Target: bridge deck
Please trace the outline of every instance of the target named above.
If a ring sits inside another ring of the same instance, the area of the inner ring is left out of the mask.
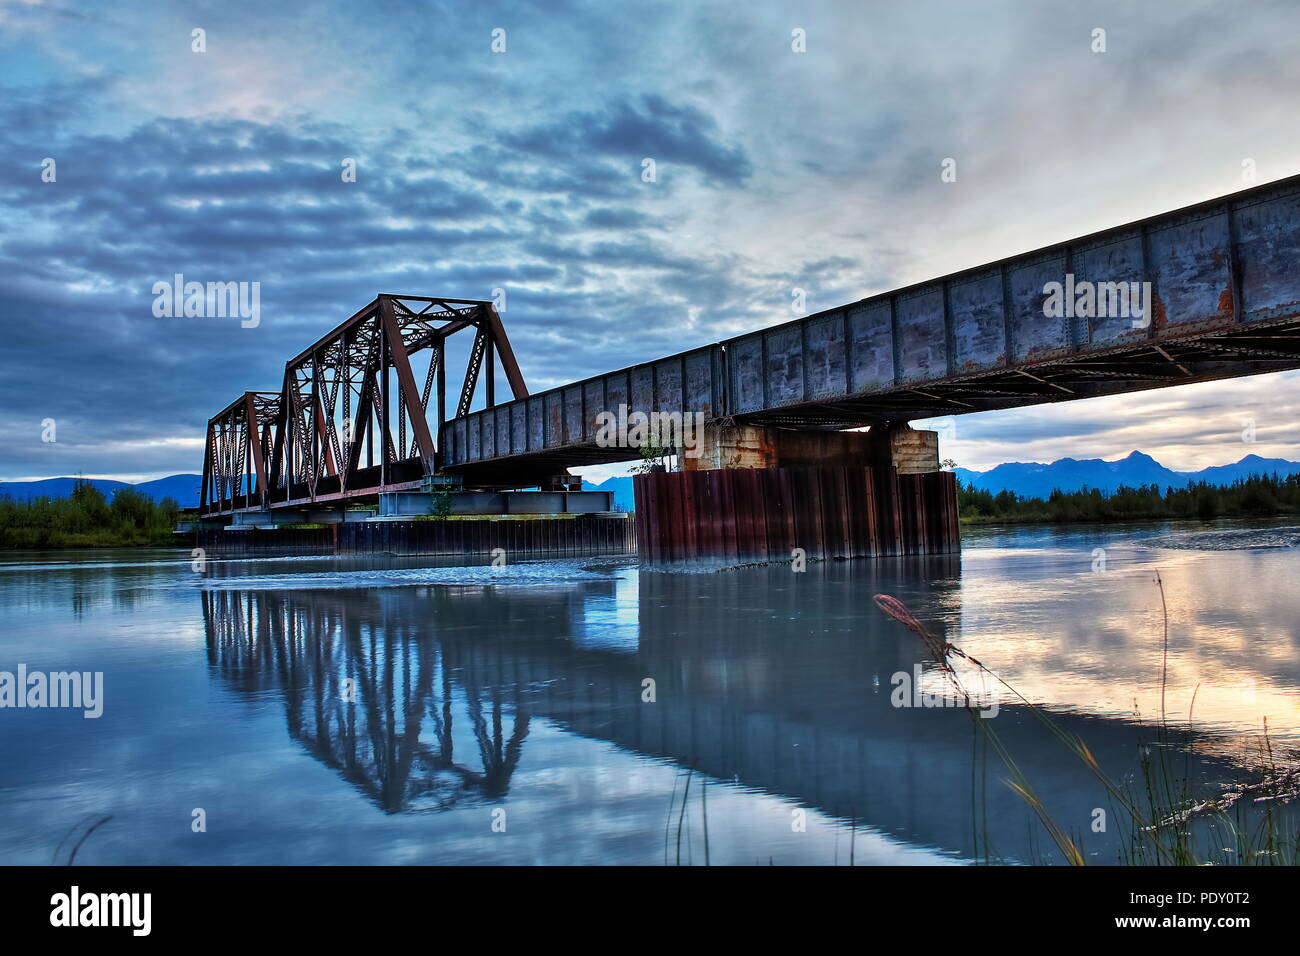
[[[642,412],[703,413],[707,419],[808,427],[847,427],[1069,400],[1300,367],[1300,176],[1290,178],[872,297],[810,316],[449,419],[438,432],[442,467],[488,481],[521,466],[556,468],[639,457],[636,450],[598,447],[596,415],[625,405]],[[1054,315],[1047,283],[1069,283],[1083,283],[1151,283],[1150,315]]]

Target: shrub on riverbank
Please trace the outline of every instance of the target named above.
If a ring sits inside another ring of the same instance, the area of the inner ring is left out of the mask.
[[[961,518],[970,524],[996,521],[1069,523],[1118,521],[1147,518],[1175,519],[1261,516],[1299,513],[1300,509],[1300,476],[1248,476],[1227,486],[1196,483],[1184,488],[1166,487],[1163,491],[1155,484],[1137,487],[1121,486],[1110,494],[1092,488],[1074,492],[1053,491],[1047,500],[1022,496],[1010,491],[992,493],[969,484],[959,484],[958,498]]]
[[[79,483],[69,498],[38,498],[26,503],[0,498],[0,549],[34,549],[76,547],[103,547],[165,545],[174,543],[172,533],[180,508],[171,498],[156,502],[133,489],[127,488],[116,490],[110,503],[98,489],[87,483]]]

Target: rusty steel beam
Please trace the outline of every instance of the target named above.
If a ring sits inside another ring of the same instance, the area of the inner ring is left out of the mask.
[[[461,417],[468,413],[471,407],[485,353],[488,333],[482,328],[478,328],[470,353],[467,373],[465,377],[460,398],[457,404],[456,417]]]
[[[518,400],[527,398],[529,393],[518,365],[500,316],[495,308],[487,308],[486,314],[491,340],[495,347],[514,399]]]
[[[263,432],[258,422],[253,393],[246,393],[245,397],[246,407],[246,419],[249,423],[249,442],[252,453],[254,470],[260,502],[264,507],[269,491],[268,476],[265,469],[265,462],[263,454]]]
[[[314,456],[323,454],[325,459],[325,471],[330,472],[337,472],[337,466],[333,451],[333,422],[327,424],[324,405],[325,401],[324,397],[325,387],[321,369],[321,363],[318,356],[313,362],[313,386],[312,399],[314,418],[316,447],[313,452]]]
[[[213,462],[212,455],[214,439],[213,434],[213,426],[210,422],[206,428],[204,458],[202,472],[200,499],[200,509],[204,509],[209,499],[209,491],[212,486],[213,474]]]
[[[380,296],[381,317],[386,333],[386,339],[399,382],[399,393],[415,434],[415,441],[427,472],[433,472],[435,451],[433,438],[427,423],[424,405],[412,371],[410,360],[398,329],[392,301],[387,296]],[[440,364],[435,356],[431,361],[431,368]]]
[[[280,394],[276,393],[246,392],[209,420],[205,445],[203,479],[201,483],[200,504],[201,511],[233,504],[242,495],[245,506],[251,507],[254,482],[257,488],[259,506],[264,500],[269,487],[266,463],[270,430],[279,413]]]
[[[352,434],[347,467],[341,485],[345,489],[351,487],[360,464],[360,457],[363,447],[363,442],[368,440],[370,435],[370,421],[373,415],[373,374],[367,374],[364,378],[355,415],[355,430]]]

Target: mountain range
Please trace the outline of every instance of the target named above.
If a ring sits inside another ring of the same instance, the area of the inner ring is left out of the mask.
[[[1054,490],[1070,492],[1088,488],[1110,493],[1122,485],[1130,487],[1155,484],[1162,490],[1171,486],[1177,488],[1200,482],[1216,485],[1228,485],[1252,475],[1288,475],[1300,473],[1300,463],[1284,459],[1271,459],[1249,454],[1235,463],[1209,467],[1196,471],[1182,472],[1171,470],[1141,451],[1133,451],[1126,457],[1115,460],[1063,458],[1049,464],[1015,462],[1002,464],[983,472],[959,468],[953,469],[961,482],[992,493],[1008,490],[1025,497],[1045,498]]]
[[[961,482],[992,493],[1008,490],[1026,497],[1046,498],[1053,490],[1074,491],[1089,488],[1111,493],[1122,484],[1129,487],[1154,484],[1160,487],[1183,487],[1200,481],[1227,486],[1250,475],[1273,474],[1284,476],[1300,473],[1300,462],[1247,455],[1237,462],[1189,472],[1173,471],[1143,452],[1133,451],[1127,457],[1115,460],[1063,458],[1048,464],[1029,462],[1004,463],[984,472],[961,468],[953,469]],[[85,479],[110,498],[118,488],[131,487],[157,501],[170,496],[184,508],[197,508],[202,476],[191,474],[180,474],[133,485],[110,479]],[[27,482],[0,482],[0,498],[9,497],[18,502],[41,497],[67,497],[78,479],[63,477]],[[594,483],[583,480],[583,490],[613,490],[615,508],[633,511],[633,484],[631,476],[616,476]]]
[[[110,501],[114,492],[122,488],[133,488],[155,501],[160,501],[169,497],[178,502],[182,508],[193,508],[198,506],[202,477],[194,474],[179,474],[163,478],[134,484],[117,480],[97,478],[82,479],[63,477],[24,482],[0,482],[0,498],[8,497],[16,501],[24,502],[43,497],[56,498],[69,497],[79,479],[99,489]]]

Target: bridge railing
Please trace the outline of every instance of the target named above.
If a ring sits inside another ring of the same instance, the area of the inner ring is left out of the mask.
[[[440,443],[444,466],[537,452],[559,447],[595,443],[599,426],[596,416],[604,410],[617,414],[621,405],[642,411],[680,412],[687,408],[704,414],[708,420],[716,417],[725,404],[723,366],[725,354],[715,346],[709,346],[591,378],[469,414],[449,421],[441,431]],[[638,457],[639,450],[610,448],[611,459]]]

